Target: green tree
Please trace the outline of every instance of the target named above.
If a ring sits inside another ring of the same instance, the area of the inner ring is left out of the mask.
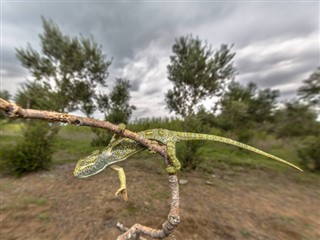
[[[11,94],[6,90],[0,90],[0,98],[7,100],[10,100],[11,96]],[[4,111],[0,111],[0,119],[2,119],[6,118],[5,113],[4,115]]]
[[[223,96],[220,102],[221,104],[221,112],[217,119],[219,126],[228,131],[231,131],[237,135],[240,141],[247,142],[253,134],[252,129],[263,126],[263,124],[267,122],[271,123],[273,120],[275,110],[277,102],[276,100],[279,95],[278,91],[267,89],[260,90],[255,83],[250,83],[246,86],[243,86],[239,83],[234,81],[228,86],[228,90]]]
[[[298,154],[302,161],[301,161],[304,166],[312,171],[315,171],[319,172],[320,170],[320,135],[316,135],[318,136],[309,136],[305,138],[301,145],[298,149]]]
[[[109,106],[107,111],[106,120],[110,121],[111,122],[119,124],[120,123],[128,123],[129,120],[132,114],[133,110],[137,109],[134,105],[130,105],[129,100],[130,102],[130,91],[129,93],[130,84],[129,80],[118,78],[117,80],[116,78],[116,83],[111,92],[109,96]]]
[[[111,63],[102,52],[101,48],[97,44],[92,38],[88,38],[80,37],[80,38],[63,35],[58,26],[51,21],[42,18],[44,32],[40,35],[41,51],[37,51],[29,44],[25,49],[21,48],[16,49],[16,53],[17,57],[23,66],[29,70],[33,78],[39,83],[50,93],[50,109],[63,112],[68,111],[80,110],[89,117],[97,108],[96,102],[98,98],[97,90],[97,85],[106,86],[106,79],[108,75],[108,68]]]
[[[207,132],[207,125],[202,125],[203,109],[199,105],[200,102],[208,97],[219,96],[221,95],[230,79],[234,77],[235,73],[235,69],[232,62],[235,54],[231,52],[232,46],[222,45],[219,50],[213,52],[212,47],[202,43],[199,37],[195,38],[188,34],[187,36],[176,39],[172,47],[173,54],[170,58],[170,63],[167,67],[168,73],[168,78],[173,84],[173,89],[170,89],[165,95],[165,102],[170,112],[174,112],[178,115],[182,116],[184,120],[183,127],[184,131],[188,131]],[[185,153],[179,156],[184,168],[196,168],[199,162],[197,155],[197,151],[201,145],[194,141],[183,144],[185,151],[179,151]],[[200,109],[201,114],[197,115],[198,109]]]
[[[48,87],[48,86],[42,84],[36,81],[27,81],[27,82],[23,84],[21,88],[19,89],[18,90],[14,98],[16,103],[24,108],[43,109],[54,110],[58,110],[56,109],[52,109],[53,106],[51,101],[53,97],[54,93],[52,93]]]
[[[207,97],[220,96],[227,85],[228,81],[234,77],[236,71],[232,62],[235,55],[236,54],[231,52],[232,46],[222,45],[219,50],[213,51],[211,47],[206,44],[203,44],[199,38],[193,38],[191,34],[186,36],[176,39],[172,48],[173,54],[170,58],[170,63],[167,67],[168,71],[168,78],[173,84],[173,89],[169,90],[165,95],[166,104],[171,113],[173,112],[184,117],[190,116],[194,114],[198,103]]]
[[[221,113],[218,118],[219,125],[226,130],[231,130],[235,131],[238,129],[243,127],[243,125],[248,123],[250,117],[248,113],[250,101],[251,101],[253,97],[256,90],[256,85],[250,82],[247,87],[243,87],[237,82],[233,81],[228,87],[228,91],[224,94],[220,102],[221,104]]]
[[[300,95],[300,98],[307,101],[309,105],[320,107],[320,67],[318,67],[309,77],[309,78],[303,81],[303,85],[298,89],[298,95]]]
[[[303,104],[297,101],[291,103],[286,103],[285,108],[278,110],[275,115],[276,119],[276,131],[279,137],[298,137],[312,135],[320,135],[320,125],[317,121],[317,115],[315,111],[308,105]]]
[[[105,98],[100,98],[99,104],[108,110],[105,113],[105,120],[109,121],[116,124],[123,123],[127,124],[133,112],[136,108],[134,105],[130,105],[129,100],[130,102],[130,91],[129,93],[130,84],[129,80],[118,78],[110,94]],[[107,131],[95,128],[92,128],[93,132],[98,136],[92,140],[92,145],[96,146],[99,145],[107,145],[107,144],[111,138],[111,136]]]
[[[106,79],[108,75],[108,69],[111,63],[102,52],[101,48],[92,38],[76,37],[72,37],[62,34],[58,26],[51,21],[42,18],[44,32],[40,36],[41,51],[37,51],[29,45],[24,49],[22,48],[16,49],[16,56],[23,66],[28,69],[34,79],[26,83],[18,92],[16,96],[16,101],[24,107],[52,110],[61,112],[79,110],[83,112],[87,116],[92,115],[95,110],[105,111],[105,105],[100,103],[105,101],[106,95],[98,93],[98,87],[102,86],[106,87]],[[51,160],[52,150],[52,140],[59,129],[59,124],[51,124],[34,121],[29,121],[24,132],[24,138],[12,151],[10,162],[15,164],[10,168],[16,173],[24,173],[48,167]]]
[[[277,106],[277,98],[278,98],[280,94],[278,90],[272,90],[268,88],[262,90],[258,90],[255,97],[250,101],[249,114],[256,123],[273,122],[274,118],[274,113]]]

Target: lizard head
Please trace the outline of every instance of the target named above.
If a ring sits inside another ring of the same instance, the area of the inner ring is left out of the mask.
[[[81,178],[85,178],[96,174],[100,172],[109,166],[113,164],[124,160],[131,155],[140,151],[144,149],[142,146],[131,140],[127,139],[122,139],[115,142],[101,151],[97,150],[90,155],[81,159],[78,161],[74,170],[74,176]]]
[[[97,150],[93,152],[89,156],[82,158],[78,161],[74,170],[74,176],[81,178],[89,177],[90,176],[94,174],[99,172],[97,168],[95,166],[98,159],[100,155],[101,154],[99,150]],[[103,170],[102,168],[101,172]]]

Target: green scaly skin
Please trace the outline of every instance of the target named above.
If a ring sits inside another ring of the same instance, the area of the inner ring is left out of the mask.
[[[94,151],[91,155],[79,160],[74,171],[74,176],[81,178],[85,178],[97,174],[109,166],[118,172],[120,183],[121,185],[119,189],[116,193],[116,195],[122,194],[124,199],[127,199],[125,176],[123,169],[115,164],[128,158],[128,157],[148,148],[130,139],[121,137],[115,134],[106,148],[101,151]],[[167,153],[172,164],[166,169],[169,174],[176,174],[182,166],[176,156],[176,143],[180,141],[195,140],[204,140],[224,143],[242,148],[256,153],[272,159],[290,166],[302,172],[302,169],[282,159],[240,142],[219,136],[204,134],[171,131],[166,129],[152,129],[143,131],[137,133],[148,140],[156,141],[167,146]],[[121,129],[125,129],[125,124],[118,125]]]

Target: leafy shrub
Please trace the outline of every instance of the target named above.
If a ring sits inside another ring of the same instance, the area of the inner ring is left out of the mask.
[[[101,146],[107,146],[109,143],[112,137],[113,133],[111,133],[104,129],[94,128],[92,128],[92,130],[95,134],[96,135],[91,141],[91,146],[96,146],[94,147]]]
[[[201,160],[202,159],[199,159],[198,151],[201,146],[203,146],[203,142],[201,141],[184,141],[178,144],[177,145],[177,156],[180,161],[182,165],[182,168],[186,169],[196,169],[199,164]],[[186,117],[183,123],[183,132],[188,132],[201,133],[208,134],[209,132],[209,127],[202,120],[200,116],[195,115],[193,116]]]
[[[304,146],[299,149],[298,152],[299,156],[301,159],[302,164],[307,168],[312,171],[316,171],[320,172],[320,136],[309,136],[304,142]]]
[[[250,129],[243,129],[239,130],[236,134],[237,134],[237,140],[243,143],[249,143],[249,141],[253,138],[254,134],[254,133],[255,132]]]
[[[51,162],[51,158],[53,153],[52,144],[52,139],[55,135],[57,133],[58,129],[50,125],[46,122],[36,121],[32,121],[27,123],[23,131],[24,139],[18,143],[16,147],[11,150],[8,159],[7,163],[9,169],[13,174],[18,176],[24,174],[34,171],[44,169],[48,169]]]

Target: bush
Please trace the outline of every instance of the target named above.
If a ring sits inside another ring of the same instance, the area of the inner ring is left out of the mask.
[[[178,144],[177,145],[177,150],[176,148],[177,156],[177,157],[181,163],[183,169],[196,169],[200,163],[199,155],[198,152],[199,148],[203,146],[203,141],[184,141]],[[183,132],[187,132],[202,133],[207,134],[209,133],[209,129],[208,125],[203,122],[200,116],[188,116],[190,117],[186,117],[183,123]]]
[[[302,164],[308,169],[312,171],[320,171],[320,136],[309,136],[304,142],[304,146],[299,149],[298,152],[299,156],[301,159]]]
[[[104,129],[94,128],[92,128],[92,130],[95,134],[96,135],[91,141],[91,146],[97,147],[102,146],[107,146],[109,143],[113,135],[113,133],[111,133]]]
[[[51,162],[51,158],[53,153],[52,144],[52,139],[57,132],[57,128],[51,126],[46,122],[36,121],[32,121],[27,123],[23,131],[24,139],[18,143],[16,147],[12,149],[8,155],[8,162],[7,160],[8,168],[11,173],[18,176],[24,174],[34,171],[44,169],[48,169]]]
[[[237,134],[236,132],[237,138],[237,140],[240,142],[248,144],[251,139],[252,139],[254,135],[254,131],[250,129],[240,129],[242,130],[238,130]]]

